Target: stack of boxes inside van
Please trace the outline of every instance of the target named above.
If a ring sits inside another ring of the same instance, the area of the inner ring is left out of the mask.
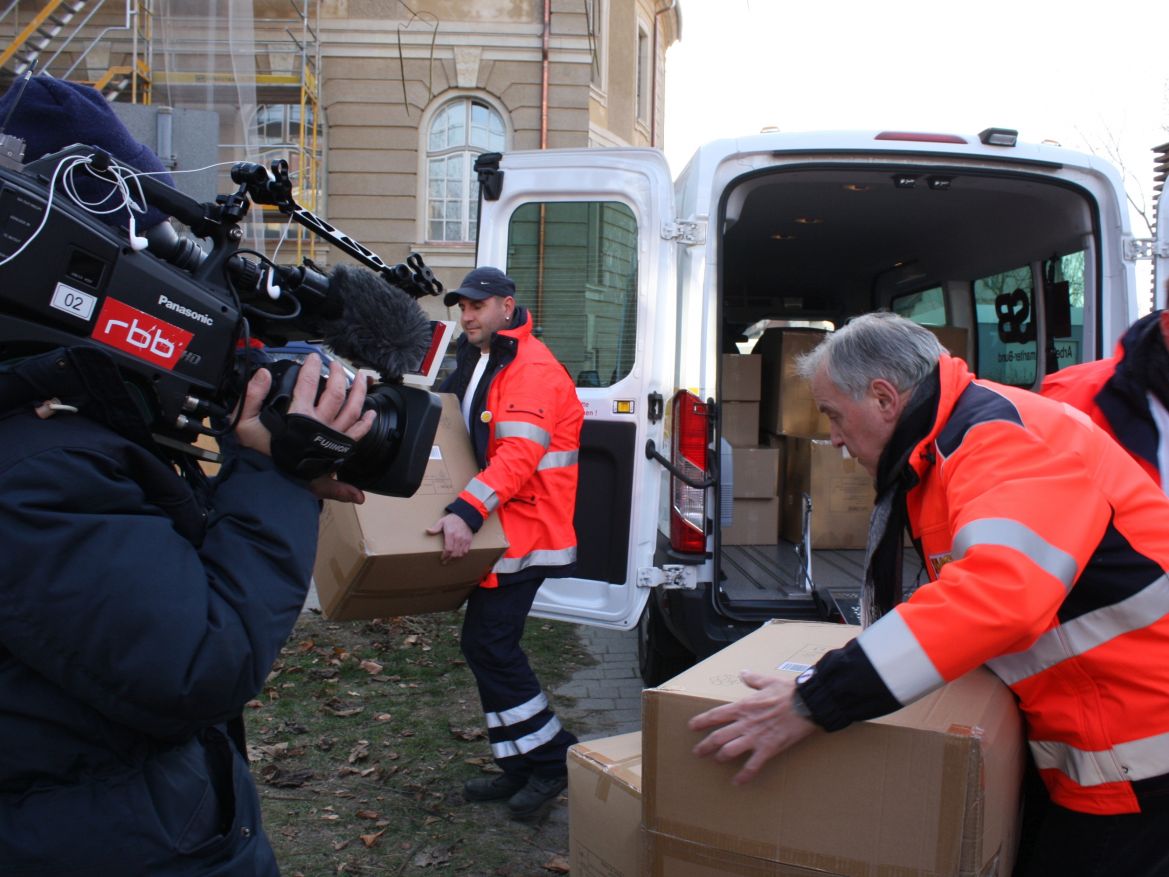
[[[734,499],[731,525],[722,529],[723,546],[776,544],[780,539],[800,543],[810,500],[812,548],[829,549],[864,549],[874,495],[871,477],[842,448],[834,448],[828,438],[829,424],[813,402],[807,382],[796,373],[796,357],[812,350],[825,336],[820,330],[777,328],[764,330],[750,354],[727,354],[722,357],[722,435],[733,447]]]

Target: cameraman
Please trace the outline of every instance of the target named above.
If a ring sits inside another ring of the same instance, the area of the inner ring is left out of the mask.
[[[310,483],[283,472],[273,461],[298,459],[292,429],[275,438],[258,418],[272,378],[260,368],[246,386],[234,432],[224,437],[224,465],[214,481],[203,479],[189,456],[165,450],[154,441],[135,395],[109,356],[95,346],[76,346],[0,361],[0,683],[0,871],[7,877],[137,877],[143,875],[274,877],[280,873],[261,827],[259,799],[250,776],[243,741],[241,712],[261,690],[273,662],[298,617],[309,585],[317,537],[319,496],[361,502],[361,491],[326,477]],[[126,162],[128,134],[93,90],[36,76],[30,84],[32,114],[16,109],[8,132],[23,135],[20,125],[34,116],[42,127],[28,132],[46,152],[75,141],[101,146]],[[301,369],[289,410],[313,430],[325,428],[357,440],[369,430],[373,413],[362,415],[364,381],[346,390],[343,369],[333,369],[317,402],[320,360],[311,355]],[[59,125],[45,134],[44,119]]]

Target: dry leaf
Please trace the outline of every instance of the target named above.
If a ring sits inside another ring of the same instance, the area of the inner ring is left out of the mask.
[[[348,762],[351,764],[368,757],[370,745],[368,740],[359,740],[348,755]]]
[[[374,720],[378,722],[384,722],[392,720],[392,715],[387,713],[382,713],[374,716]]]
[[[570,873],[570,867],[568,862],[562,857],[558,855],[554,855],[548,862],[544,863],[543,868],[554,873],[565,874]]]
[[[375,833],[371,834],[360,835],[360,840],[366,848],[372,847],[385,832],[385,828]]]
[[[468,741],[485,738],[487,733],[484,728],[477,726],[458,728],[451,726],[449,727],[451,735],[457,739]]]
[[[373,820],[376,820],[380,818],[380,814],[376,811],[362,809],[364,810],[357,810],[355,814],[357,818]]]
[[[360,662],[360,668],[371,675],[375,675],[379,673],[383,670],[383,665],[373,660],[366,659]]]

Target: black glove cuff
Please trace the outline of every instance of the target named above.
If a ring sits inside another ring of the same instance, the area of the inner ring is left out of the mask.
[[[282,418],[282,425],[272,431],[271,456],[277,466],[286,472],[307,481],[333,473],[349,455],[356,443],[351,438],[326,426],[318,421],[300,414],[292,414]]]

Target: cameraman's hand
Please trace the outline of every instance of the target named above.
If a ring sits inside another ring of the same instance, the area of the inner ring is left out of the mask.
[[[442,517],[431,527],[426,532],[430,534],[442,534],[444,542],[444,548],[441,559],[443,563],[465,556],[469,552],[474,534],[466,522],[460,517],[452,513]]]
[[[362,412],[367,390],[367,375],[360,373],[347,394],[344,370],[340,368],[331,369],[325,388],[317,399],[316,394],[321,372],[321,358],[316,354],[309,354],[299,370],[288,414],[299,414],[312,419],[357,441],[368,433],[376,417],[375,411]],[[271,456],[271,434],[261,421],[260,412],[273,380],[268,370],[261,368],[257,370],[247,386],[236,434],[241,445]]]

